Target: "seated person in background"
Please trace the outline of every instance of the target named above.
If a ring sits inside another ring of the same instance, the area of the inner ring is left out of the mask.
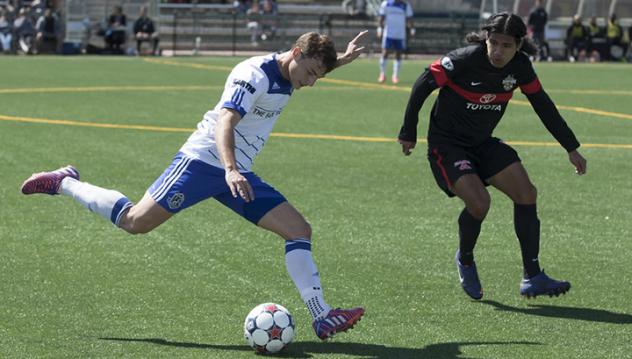
[[[251,32],[251,44],[254,46],[258,45],[258,39],[260,35],[260,25],[259,23],[261,14],[261,10],[259,4],[259,2],[255,0],[251,4],[250,8],[246,11],[247,17],[247,27]]]
[[[114,12],[110,16],[108,20],[108,27],[105,33],[104,39],[110,52],[119,54],[123,53],[121,47],[124,43],[126,39],[126,16],[123,12],[121,6],[114,6]]]
[[[275,36],[277,29],[277,7],[273,0],[263,0],[261,4],[262,7],[261,12],[261,31],[262,29],[261,39],[265,41],[266,40],[271,39]]]
[[[11,22],[7,18],[4,9],[0,8],[0,47],[3,53],[7,54],[11,52],[12,48],[11,43],[12,45],[12,26]]]
[[[152,55],[157,55],[159,40],[159,34],[155,31],[155,27],[153,22],[147,15],[147,7],[143,5],[140,9],[140,14],[139,18],[135,21],[133,30],[135,38],[137,42],[137,52],[140,56],[141,52],[141,46],[142,42],[147,41],[152,43]]]
[[[590,62],[599,62],[605,53],[605,42],[604,29],[598,25],[596,16],[591,16],[588,26],[587,25],[589,36],[589,43],[587,51],[590,57]]]
[[[629,39],[628,48],[628,62],[632,62],[632,27],[631,25],[628,29],[628,41]]]
[[[610,17],[609,21],[607,21],[606,34],[606,38],[607,50],[606,54],[608,60],[613,61],[618,61],[622,59],[627,49],[627,44],[623,40],[623,28],[619,25],[618,20],[616,14],[613,13]]]
[[[36,24],[36,33],[34,50],[35,54],[43,51],[45,45],[50,52],[56,52],[57,48],[58,33],[58,24],[57,19],[50,8],[46,8],[43,15],[38,20]]]
[[[589,39],[588,29],[582,24],[582,18],[578,15],[574,15],[572,24],[567,30],[566,35],[567,57],[570,62],[574,62],[576,59],[580,61],[585,60],[586,51]]]
[[[35,30],[32,19],[30,17],[29,13],[28,8],[24,7],[20,9],[17,17],[14,21],[13,26],[14,32],[19,48],[23,53],[28,54],[32,53],[33,38],[35,34]]]

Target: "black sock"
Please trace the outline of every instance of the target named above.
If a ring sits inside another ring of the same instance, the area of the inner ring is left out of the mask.
[[[538,259],[540,236],[540,222],[537,216],[536,204],[526,205],[514,204],[514,225],[516,234],[520,244],[524,269],[524,274],[525,278],[530,278],[540,273],[540,268]]]
[[[464,208],[459,217],[458,222],[459,226],[460,250],[460,262],[465,265],[470,265],[473,261],[473,251],[478,237],[480,233],[482,220],[477,219],[470,214],[467,210],[467,208]]]

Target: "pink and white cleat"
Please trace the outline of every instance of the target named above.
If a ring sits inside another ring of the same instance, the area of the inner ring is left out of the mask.
[[[344,332],[353,327],[362,317],[365,311],[361,306],[353,309],[332,309],[324,318],[313,321],[313,327],[318,337],[323,340],[333,337],[333,335],[340,332]]]
[[[67,177],[70,177],[79,180],[80,176],[78,171],[73,166],[69,165],[53,171],[36,173],[27,179],[22,185],[21,190],[23,194],[28,195],[38,193],[53,195],[58,194],[62,180]]]

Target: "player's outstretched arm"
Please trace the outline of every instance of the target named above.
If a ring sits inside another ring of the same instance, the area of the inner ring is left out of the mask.
[[[365,47],[363,46],[359,46],[358,42],[368,33],[368,30],[364,30],[358,34],[355,38],[348,43],[347,48],[345,53],[337,58],[336,68],[347,64],[358,58],[360,54],[361,54]]]

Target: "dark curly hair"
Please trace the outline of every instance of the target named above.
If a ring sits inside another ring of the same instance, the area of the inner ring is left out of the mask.
[[[515,38],[516,44],[520,44],[522,39],[522,45],[520,50],[530,55],[534,55],[538,52],[537,48],[530,38],[526,38],[527,32],[527,28],[522,19],[518,16],[514,14],[506,12],[502,12],[493,15],[488,19],[487,23],[483,26],[479,32],[474,32],[467,34],[465,39],[469,43],[483,43],[487,40],[487,35],[491,33],[496,33],[511,36]]]

